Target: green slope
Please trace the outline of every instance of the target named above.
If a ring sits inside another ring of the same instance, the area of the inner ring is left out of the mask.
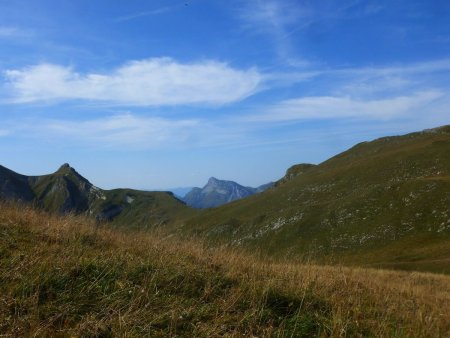
[[[397,268],[429,270],[450,273],[450,125],[432,130],[400,136],[383,138],[370,142],[364,142],[316,166],[302,166],[289,170],[287,176],[278,183],[276,187],[265,192],[215,209],[206,211],[188,221],[180,231],[205,237],[224,244],[252,248],[274,255],[289,255],[327,262],[340,262]]]
[[[97,219],[108,221],[112,221],[113,225],[120,226],[124,226],[128,228],[141,228],[139,229],[153,228],[156,226],[176,226],[179,220],[191,217],[197,212],[188,207],[182,202],[174,197],[172,193],[168,192],[148,192],[129,189],[115,189],[113,190],[103,190],[101,198],[96,199],[91,205],[89,211],[90,215],[95,215]]]
[[[94,193],[94,186],[67,164],[63,164],[55,173],[41,176],[32,176],[28,178],[29,183],[35,195],[35,201],[47,211],[60,212],[62,213],[73,212],[77,213],[84,212],[89,209],[89,204],[98,197]]]

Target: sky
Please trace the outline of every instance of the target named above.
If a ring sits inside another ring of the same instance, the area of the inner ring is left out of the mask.
[[[431,128],[450,123],[450,2],[446,0],[338,0],[182,0],[149,1],[89,0],[0,0],[0,164],[22,174],[39,175],[56,171],[60,165],[67,162],[95,185],[106,189],[124,187],[152,190],[166,190],[178,187],[203,186],[209,177],[232,180],[248,186],[256,186],[281,178],[289,166],[298,163],[319,163],[359,142]]]

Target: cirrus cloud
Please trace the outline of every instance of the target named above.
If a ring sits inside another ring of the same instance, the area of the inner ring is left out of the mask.
[[[6,78],[6,85],[9,90],[12,103],[27,103],[43,101],[85,100],[106,102],[110,104],[121,105],[153,106],[198,104],[221,105],[242,100],[258,91],[263,81],[263,76],[255,69],[240,70],[231,67],[225,63],[214,61],[206,61],[194,63],[180,63],[170,58],[155,58],[130,62],[118,68],[107,74],[93,73],[81,74],[68,67],[52,64],[40,64],[17,70],[7,70],[4,74]]]
[[[327,96],[305,97],[291,99],[283,101],[268,108],[265,113],[261,114],[244,117],[244,120],[259,122],[283,122],[301,120],[324,119],[360,118],[377,119],[389,119],[403,115],[420,109],[438,99],[444,96],[443,92],[430,90],[409,95],[386,98],[361,100],[349,97]]]

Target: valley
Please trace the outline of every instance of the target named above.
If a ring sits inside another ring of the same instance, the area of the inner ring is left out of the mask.
[[[216,246],[236,247],[258,252],[269,257],[284,257],[323,264],[340,264],[397,269],[450,273],[450,180],[450,126],[400,136],[387,137],[359,144],[318,165],[300,164],[288,169],[285,176],[262,191],[244,187],[234,182],[211,178],[203,190],[195,187],[184,199],[193,203],[197,195],[198,207],[211,207],[202,210],[190,207],[169,192],[151,192],[128,189],[103,190],[96,187],[66,163],[53,174],[42,176],[23,176],[3,167],[0,171],[0,195],[4,199],[31,203],[49,212],[83,214],[115,227],[164,231],[169,235],[200,238]],[[226,204],[212,208],[217,202]]]

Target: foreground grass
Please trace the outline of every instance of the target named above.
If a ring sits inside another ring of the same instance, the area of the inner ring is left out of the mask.
[[[283,337],[336,336],[393,336],[442,337],[450,335],[450,277],[443,275],[272,262],[256,258],[248,254],[218,249],[209,249],[200,243],[140,233],[123,233],[96,226],[91,220],[72,216],[54,216],[22,206],[0,205],[0,336],[225,336],[279,336]]]

